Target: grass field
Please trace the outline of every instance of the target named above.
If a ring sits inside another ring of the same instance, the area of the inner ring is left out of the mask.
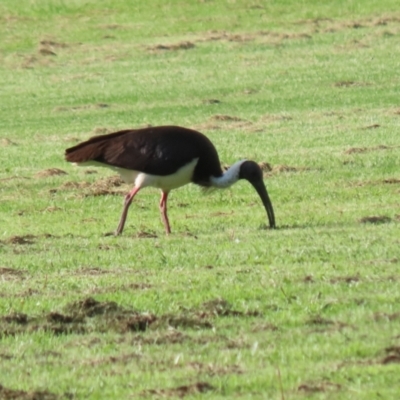
[[[258,0],[207,1],[49,0],[0,1],[0,398],[21,400],[166,398],[311,399],[397,399],[400,383],[400,11],[398,0],[270,2]],[[275,211],[278,229],[268,230],[266,214],[254,190],[246,182],[205,195],[192,184],[172,192],[168,209],[173,234],[166,237],[158,212],[159,192],[146,188],[135,199],[122,237],[106,235],[116,228],[128,186],[121,184],[108,169],[76,168],[64,161],[64,149],[94,135],[148,125],[176,124],[200,130],[212,139],[225,166],[245,157],[259,162],[265,168],[265,180]]]

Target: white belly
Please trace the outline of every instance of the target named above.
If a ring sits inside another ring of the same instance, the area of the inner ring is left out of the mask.
[[[198,157],[176,171],[174,174],[163,176],[148,174],[138,171],[125,169],[111,166],[95,162],[91,162],[79,164],[79,166],[90,166],[88,165],[107,167],[119,173],[122,179],[127,183],[134,184],[134,186],[142,188],[150,186],[151,187],[155,187],[167,191],[183,186],[191,182],[194,170],[198,161]]]

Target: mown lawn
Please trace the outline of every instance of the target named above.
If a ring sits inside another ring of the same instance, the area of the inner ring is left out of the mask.
[[[397,399],[400,382],[400,74],[400,5],[395,0],[353,2],[281,1],[114,1],[2,0],[0,8],[0,399],[108,399],[193,397],[256,399]],[[132,205],[124,233],[119,237],[106,235],[117,227],[124,194],[130,189],[105,169],[77,168],[64,161],[64,149],[94,135],[149,125],[181,125],[202,131],[215,143],[224,166],[246,157],[261,163],[279,228],[270,231],[264,209],[251,186],[242,181],[228,190],[205,194],[192,185],[173,191],[168,204],[172,235],[166,237],[158,212],[159,192],[148,188],[139,193]]]

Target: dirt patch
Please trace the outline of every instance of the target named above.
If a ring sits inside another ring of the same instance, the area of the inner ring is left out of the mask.
[[[372,185],[391,184],[400,184],[400,179],[398,178],[388,178],[386,179],[374,181],[360,181],[352,182],[351,181],[350,186],[358,187],[362,187],[368,185]]]
[[[57,41],[46,39],[44,39],[39,42],[38,51],[38,53],[42,56],[57,56],[56,49],[59,50],[68,47],[65,43],[55,42]]]
[[[361,86],[365,86],[366,84],[361,82],[351,81],[338,81],[333,84],[333,86],[338,87],[350,87]]]
[[[297,390],[306,394],[317,393],[321,392],[334,391],[340,390],[343,387],[339,384],[328,381],[321,381],[323,382],[319,382],[305,383],[298,386]]]
[[[62,208],[55,206],[50,206],[45,208],[41,210],[40,211],[40,212],[49,213],[58,212],[56,211],[61,211],[62,209]]]
[[[91,186],[91,183],[89,182],[84,181],[82,182],[74,182],[71,181],[63,183],[58,189],[52,189],[51,192],[53,193],[59,191],[64,191],[74,189],[82,189],[87,188]]]
[[[202,36],[204,37],[198,40],[203,42],[208,41],[219,41],[240,42],[246,42],[254,40],[257,35],[249,34],[241,34],[231,33],[224,31],[211,31]]]
[[[159,389],[151,389],[143,391],[141,395],[150,396],[173,397],[177,397],[182,398],[186,396],[193,395],[201,393],[204,393],[215,390],[213,386],[206,382],[197,382],[192,384],[180,386],[175,388]]]
[[[27,245],[35,243],[35,240],[41,238],[46,238],[44,239],[50,238],[57,237],[50,234],[46,233],[44,234],[38,235],[34,235],[30,234],[19,236],[12,236],[8,238],[3,241],[0,241],[0,244],[17,245]]]
[[[83,267],[76,269],[73,274],[80,275],[96,276],[113,273],[115,271],[112,271],[104,269],[97,267]]]
[[[349,284],[359,282],[360,280],[359,276],[341,276],[339,277],[331,278],[330,281],[330,283],[334,284],[339,283],[345,283]]]
[[[14,142],[7,138],[0,138],[0,146],[5,147],[11,146],[15,146],[18,144]]]
[[[104,127],[95,127],[91,132],[92,135],[95,136],[108,134],[116,131],[116,129],[112,129]]]
[[[189,368],[194,370],[198,373],[204,373],[210,376],[221,376],[225,375],[232,374],[240,375],[244,373],[244,370],[237,364],[225,366],[218,366],[214,364],[210,363],[206,364],[199,362],[189,362],[191,363],[185,364],[185,368]]]
[[[6,281],[22,279],[24,279],[25,275],[25,271],[14,269],[15,268],[0,267],[0,276],[1,280]]]
[[[144,331],[155,321],[156,317],[151,314],[139,312],[121,307],[114,302],[99,302],[90,297],[83,300],[68,304],[61,312],[56,311],[48,313],[44,315],[31,317],[25,314],[13,313],[1,318],[0,323],[0,337],[19,334],[26,332],[44,331],[53,333],[57,335],[62,334],[80,334],[94,332],[102,332],[113,331],[118,333],[122,333],[140,331]]]
[[[77,190],[81,190],[80,196],[85,197],[93,196],[110,195],[126,195],[127,189],[122,187],[125,184],[119,176],[110,176],[112,177],[103,178],[96,181],[92,183],[86,181],[78,182],[74,182],[70,181],[64,183],[56,189],[51,189],[49,193],[56,193],[60,191]],[[113,189],[121,187],[120,189]]]
[[[315,281],[312,275],[308,275],[301,279],[302,282],[307,283],[314,283]]]
[[[90,185],[89,190],[84,196],[90,196],[113,195],[119,195],[126,194],[126,189],[119,190],[115,190],[112,188],[121,187],[125,184],[119,176],[112,176],[110,177],[104,178],[97,181]]]
[[[272,172],[276,173],[289,172],[297,172],[306,168],[302,167],[296,167],[285,165],[277,165],[272,168]]]
[[[92,104],[77,106],[68,107],[66,106],[59,106],[54,108],[55,113],[56,112],[73,111],[89,110],[98,109],[104,109],[109,107],[111,106],[105,103],[98,103],[96,104]]]
[[[28,392],[20,390],[16,390],[7,388],[0,384],[0,398],[3,400],[53,400],[60,399],[60,397],[48,391],[34,391]]]
[[[140,238],[147,239],[153,239],[158,238],[158,236],[155,232],[151,231],[140,231],[131,236],[131,237],[136,238],[142,239]]]
[[[64,48],[68,47],[68,45],[64,43],[53,41],[55,40],[44,39],[40,41],[40,45],[43,46],[48,46],[54,48]]]
[[[344,154],[348,154],[363,153],[382,150],[387,150],[392,149],[397,147],[390,146],[380,145],[379,146],[369,147],[355,147],[348,149],[344,152]]]
[[[36,237],[33,235],[27,234],[29,235],[17,236],[12,236],[4,241],[5,243],[14,245],[18,244],[19,245],[33,244]]]
[[[220,104],[221,102],[220,100],[216,99],[206,99],[202,101],[204,105],[205,104]],[[399,115],[400,113],[400,109],[398,113]]]
[[[385,349],[385,352],[388,354],[382,359],[381,363],[383,364],[400,363],[400,346],[390,346]]]
[[[294,173],[306,171],[310,170],[309,168],[305,167],[300,167],[285,165],[277,165],[273,166],[270,164],[266,162],[260,162],[259,165],[263,172],[264,172],[264,176],[271,176],[276,174],[287,173]]]
[[[185,42],[181,42],[173,44],[165,45],[167,44],[159,44],[154,46],[150,46],[146,49],[153,52],[162,51],[169,51],[186,50],[191,49],[195,47],[195,43],[188,41],[183,41]]]
[[[259,119],[263,122],[271,123],[274,122],[289,121],[293,119],[290,115],[284,114],[265,114]]]
[[[259,163],[258,164],[260,168],[261,168],[262,172],[266,173],[267,172],[271,172],[273,169],[272,165],[266,162],[261,162]]]
[[[382,126],[378,124],[371,124],[373,125],[369,125],[361,128],[363,130],[377,129],[378,128]]]
[[[184,309],[176,313],[170,313],[158,316],[148,312],[140,312],[129,308],[123,307],[112,301],[98,301],[91,297],[89,297],[68,304],[61,309],[33,316],[15,312],[0,318],[0,337],[42,331],[51,333],[55,335],[100,333],[111,332],[123,334],[135,332],[150,332],[146,337],[138,336],[134,339],[142,343],[180,343],[188,338],[178,330],[182,329],[207,330],[213,328],[212,320],[218,317],[254,317],[261,316],[260,312],[251,310],[241,311],[233,309],[228,302],[222,299],[211,300],[193,309]],[[245,344],[241,341],[225,338],[224,340],[229,348],[242,348]],[[139,283],[129,287],[128,290],[144,289],[150,287]]]
[[[209,301],[203,303],[198,310],[194,310],[196,314],[202,318],[209,317],[242,316],[242,317],[247,316],[253,317],[258,316],[263,316],[260,312],[256,310],[241,311],[233,309],[230,303],[223,299],[220,298]]]
[[[392,321],[399,320],[400,318],[400,312],[391,313],[377,312],[379,313],[375,313],[373,317],[375,321],[383,321],[381,320]]]
[[[210,118],[211,121],[236,121],[234,122],[241,121],[246,121],[238,117],[226,115],[215,115]]]
[[[335,321],[321,317],[321,316],[317,315],[317,316],[312,317],[305,323],[308,325],[316,327],[310,332],[315,333],[320,333],[335,332],[340,331],[345,328],[351,328],[351,325],[337,321]]]
[[[255,332],[278,331],[279,328],[275,325],[270,323],[264,323],[262,324],[255,324],[251,330],[253,332]]]
[[[387,178],[389,179],[384,179],[382,182],[386,184],[400,184],[400,179],[396,178]]]
[[[35,175],[36,178],[43,178],[52,176],[67,175],[67,172],[57,168],[50,168],[52,169],[48,169],[37,172]]]
[[[212,323],[208,320],[206,315],[194,315],[189,313],[176,314],[178,315],[168,314],[164,315],[159,318],[152,327],[152,329],[158,329],[162,328],[166,329],[171,328],[196,329],[194,330],[203,329],[212,329],[213,327]]]
[[[252,41],[258,41],[262,43],[274,45],[278,45],[286,40],[307,39],[311,39],[313,33],[309,32],[281,32],[267,31],[264,30],[253,33],[240,33],[242,34],[228,32],[224,31],[212,31],[202,36],[204,37],[198,40],[199,42],[212,41],[224,41],[229,42],[244,43]]]
[[[250,121],[245,120],[239,117],[227,115],[216,114],[212,116],[204,123],[194,127],[193,128],[200,131],[205,130],[212,130],[229,129],[233,130],[237,129],[244,130],[248,132],[257,132],[263,129],[259,126]]]
[[[368,223],[375,224],[380,224],[387,223],[391,222],[391,218],[387,216],[370,216],[368,217],[364,217],[359,220],[359,222],[364,224]]]
[[[334,321],[327,319],[323,318],[320,316],[313,316],[315,317],[311,317],[307,322],[307,324],[312,325],[334,325],[335,323]]]

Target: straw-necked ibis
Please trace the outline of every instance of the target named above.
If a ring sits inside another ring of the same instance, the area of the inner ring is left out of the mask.
[[[194,130],[175,126],[160,126],[140,129],[119,131],[114,133],[92,137],[88,140],[66,150],[65,156],[67,161],[74,163],[80,166],[106,166],[119,173],[123,180],[134,185],[132,190],[126,195],[122,214],[115,235],[122,233],[130,205],[135,195],[143,188],[149,186],[161,189],[160,211],[167,235],[171,232],[167,214],[167,200],[169,192],[174,189],[192,182],[206,188],[227,188],[241,179],[246,179],[255,189],[259,195],[266,210],[271,228],[275,228],[275,220],[273,208],[264,183],[262,171],[256,162],[247,160],[238,161],[225,171],[221,167],[219,156],[212,142],[203,134]]]

